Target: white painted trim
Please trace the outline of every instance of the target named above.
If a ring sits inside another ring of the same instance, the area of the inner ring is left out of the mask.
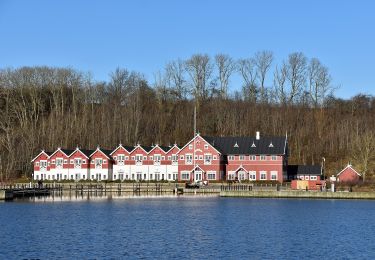
[[[48,155],[47,156],[47,158],[51,157],[43,150],[35,157],[35,158],[30,161],[33,162],[42,154]]]
[[[338,176],[348,168],[350,168],[359,176],[363,176],[355,170],[352,166],[353,165],[348,164],[344,169],[339,172],[336,176]]]
[[[218,153],[221,155],[221,152],[220,152],[205,139],[201,136],[198,134],[196,134],[194,138],[193,138],[178,151],[177,154],[181,151],[193,141],[198,137],[200,137],[210,146]]]
[[[77,147],[68,157],[72,156],[74,153],[78,151],[84,156],[88,159],[90,158],[85,154]]]
[[[109,157],[98,147],[89,157],[91,158],[93,154],[94,154],[98,151],[100,151],[104,156],[110,160],[113,160]]]
[[[61,150],[61,148],[58,148],[55,152],[50,155],[49,158],[51,158],[56,152],[61,151],[65,156],[69,157],[71,155],[67,155],[66,153]]]

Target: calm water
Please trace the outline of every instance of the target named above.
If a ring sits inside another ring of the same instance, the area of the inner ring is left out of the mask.
[[[27,258],[52,259],[60,258],[67,259],[75,258],[89,259],[158,258],[213,259],[324,259],[328,258],[341,259],[375,259],[375,201],[264,199],[249,199],[206,197],[150,197],[146,198],[76,199],[72,201],[58,200],[20,201],[0,203],[0,259],[23,259]]]

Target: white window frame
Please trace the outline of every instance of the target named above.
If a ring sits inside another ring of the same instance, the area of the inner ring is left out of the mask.
[[[191,154],[186,154],[185,157],[185,164],[191,165],[192,163],[193,165],[193,155]]]
[[[204,150],[205,148],[207,151],[208,147],[208,144],[205,144],[204,146]]]
[[[245,159],[245,155],[239,155],[239,159],[240,161],[244,161]]]
[[[191,144],[189,144],[189,150],[192,150],[193,149],[193,145]]]
[[[95,158],[95,169],[102,169],[103,163],[103,159],[101,158]]]
[[[207,180],[216,180],[216,171],[207,171]]]
[[[277,181],[278,179],[278,171],[272,171],[270,172],[271,176],[271,180],[273,181]],[[276,176],[275,177],[275,178],[272,177]]]
[[[204,157],[204,164],[207,165],[211,165],[212,161],[212,154],[205,154]]]
[[[252,161],[256,161],[256,155],[250,155],[250,160]]]
[[[310,176],[310,180],[317,180],[317,176]]]
[[[190,180],[190,172],[188,171],[181,171],[181,180]]]
[[[256,179],[256,171],[250,171],[249,174],[249,180],[251,180],[255,181]]]
[[[260,180],[267,180],[267,171],[260,171]],[[264,179],[263,177],[263,173],[265,177]]]
[[[233,155],[228,155],[228,161],[234,161],[235,160],[235,156]]]
[[[160,165],[161,161],[161,154],[154,154],[153,158],[154,164],[155,165]]]
[[[82,159],[80,158],[74,158],[74,168],[78,168],[78,169],[82,167]]]
[[[142,165],[143,164],[143,160],[141,159],[143,159],[143,155],[141,154],[136,154],[135,157],[135,161],[136,165]]]
[[[64,163],[64,159],[62,158],[56,158],[55,163],[56,167],[58,168],[62,168]]]
[[[271,158],[272,161],[276,161],[277,160],[277,156],[276,155],[272,155]]]
[[[262,161],[266,161],[266,155],[260,155],[260,160]]]

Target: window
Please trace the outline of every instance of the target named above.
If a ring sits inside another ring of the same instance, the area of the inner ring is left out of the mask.
[[[52,160],[51,164],[55,164],[55,160]]]
[[[71,159],[70,162],[70,164],[74,164],[74,160]]]
[[[107,160],[103,160],[103,164],[106,164],[107,162]]]
[[[161,157],[161,155],[159,154],[155,154],[154,157],[154,164],[156,165],[160,165]]]
[[[190,173],[188,172],[183,172],[185,171],[181,172],[181,180],[189,180],[190,178]]]
[[[275,161],[276,159],[277,161],[277,156],[273,155],[272,154],[271,160]]]
[[[178,163],[177,159],[178,161],[178,156],[176,155],[172,155],[172,162],[173,164],[177,164]]]
[[[147,156],[143,156],[143,160],[147,160]]]
[[[125,156],[125,160],[129,160],[129,156]]]
[[[195,158],[194,156],[195,160],[198,160],[198,155],[195,155]]]
[[[86,164],[86,160],[82,160],[82,163],[85,164]]]
[[[310,179],[309,176],[305,176],[305,180],[309,180]]]
[[[102,168],[103,160],[100,158],[96,158],[95,161],[95,168],[100,169]]]
[[[142,160],[143,156],[141,155],[137,155],[136,154],[135,159],[137,165],[141,165],[142,164]]]
[[[168,174],[168,178],[170,181],[171,177],[171,174]]]
[[[252,180],[256,180],[256,171],[250,171],[249,174],[249,179]]]
[[[135,156],[131,156],[131,160],[135,160]]]
[[[244,155],[240,155],[239,158],[239,160],[243,161],[245,158],[245,156]]]
[[[210,154],[205,154],[204,164],[211,164],[212,159],[212,155]]]
[[[264,160],[262,161],[266,160],[266,156],[265,155],[261,155],[260,158],[260,160]]]
[[[185,164],[192,164],[193,160],[193,156],[190,154],[186,154]]]
[[[67,160],[64,160],[64,164],[67,164]]]
[[[82,162],[81,158],[75,158],[74,161],[74,167],[77,168],[81,168]]]
[[[310,180],[317,180],[317,176],[310,176]]]
[[[93,160],[91,160],[91,164],[94,164],[96,162]]]
[[[277,180],[277,176],[278,174],[277,173],[279,172],[275,171],[271,171],[271,180]]]
[[[193,145],[191,144],[189,144],[189,150],[192,150],[193,149]]]
[[[216,172],[214,171],[210,171],[208,172],[207,173],[207,179],[210,180],[216,180]]]
[[[125,157],[124,155],[118,155],[117,160],[119,165],[124,165]]]
[[[184,156],[182,154],[180,157],[180,160],[184,160]]]
[[[217,160],[217,156],[215,154],[213,157],[213,160]]]
[[[44,169],[47,168],[47,161],[40,161],[40,168]]]
[[[208,144],[205,144],[204,147],[204,149],[208,149]]]
[[[239,171],[238,174],[238,179],[241,180],[245,180],[246,175],[245,171]]]
[[[150,174],[150,180],[154,179],[153,178],[153,174]]]
[[[161,160],[165,160],[165,156],[163,156],[162,155]]]
[[[228,158],[229,161],[231,161],[235,160],[235,156],[233,155],[229,155]]]
[[[117,160],[117,156],[113,156],[113,159],[116,160]]]
[[[56,162],[55,160],[56,164],[56,167],[62,167],[63,165],[63,159],[61,158],[56,158]]]
[[[171,156],[168,156],[168,160],[171,160]]]
[[[255,161],[256,160],[256,156],[254,155],[250,155],[250,160]]]
[[[199,160],[203,160],[203,155],[199,155]]]
[[[260,180],[267,180],[267,172],[265,171],[260,171]]]

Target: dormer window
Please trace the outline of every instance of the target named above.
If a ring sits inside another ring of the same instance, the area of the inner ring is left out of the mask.
[[[253,142],[251,146],[252,148],[256,147],[255,143]]]
[[[272,141],[269,145],[270,148],[271,146],[271,148],[275,146],[272,144]]]
[[[208,144],[205,144],[204,147],[204,149],[208,149]]]
[[[189,144],[189,150],[192,150],[193,149],[193,145],[191,144]]]
[[[236,148],[240,147],[239,146],[237,142],[234,144],[235,149]]]

